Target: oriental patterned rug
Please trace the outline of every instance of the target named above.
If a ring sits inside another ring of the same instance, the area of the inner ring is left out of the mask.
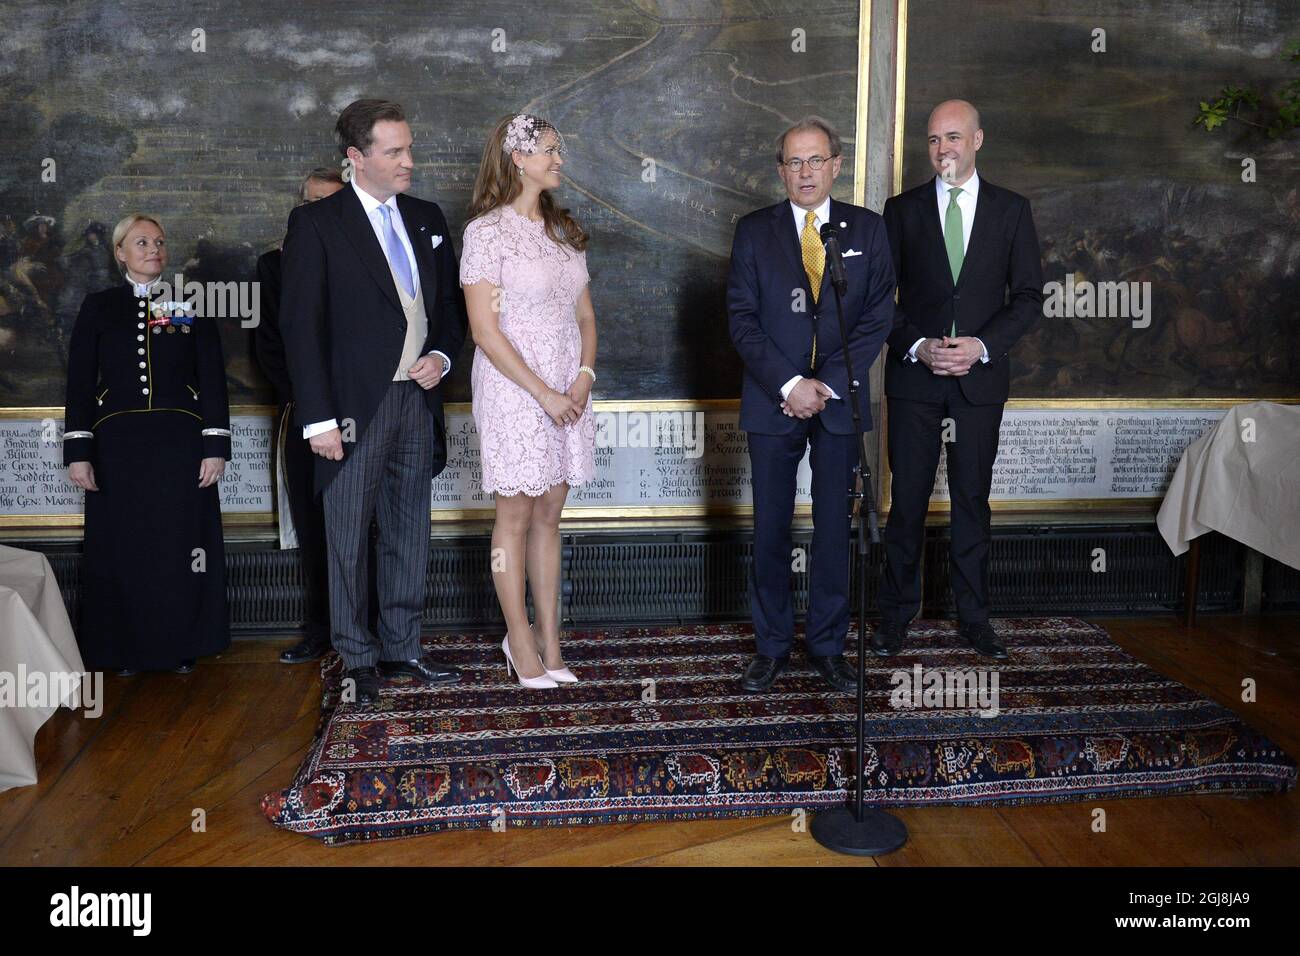
[[[564,655],[582,683],[529,692],[506,676],[498,635],[434,635],[424,638],[427,651],[466,670],[464,683],[430,691],[407,680],[387,682],[377,705],[339,704],[342,663],[333,653],[321,663],[325,690],[319,728],[291,787],[265,795],[261,808],[273,825],[333,844],[402,837],[446,829],[599,823],[781,814],[845,803],[855,785],[853,696],[830,691],[798,650],[770,694],[745,695],[737,680],[754,647],[749,625],[669,626],[566,631]],[[1070,617],[998,620],[1010,659],[986,661],[962,644],[950,622],[914,622],[903,657],[867,660],[866,800],[885,807],[942,804],[1012,804],[1205,792],[1280,792],[1295,786],[1296,762],[1236,714],[1126,655],[1101,628]]]

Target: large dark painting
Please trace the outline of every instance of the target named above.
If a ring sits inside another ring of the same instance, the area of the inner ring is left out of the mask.
[[[1029,3],[1018,0],[927,0],[909,5],[903,185],[915,185],[931,175],[925,144],[925,121],[934,103],[958,95],[980,107],[986,138],[977,166],[982,176],[1031,197],[1043,250],[1045,281],[1150,283],[1149,315],[1045,317],[1015,352],[1014,396],[1054,398],[1300,396],[1300,198],[1300,132],[1272,139],[1245,123],[1229,122],[1210,133],[1193,124],[1199,103],[1229,84],[1274,92],[1298,70],[1283,59],[1286,47],[1300,37],[1300,3],[1290,0],[1171,0]],[[1254,159],[1256,182],[1242,182],[1244,158]],[[1096,29],[1104,30],[1105,52],[1094,52]]]
[[[3,0],[0,4],[0,79],[8,156],[0,175],[0,406],[62,405],[67,336],[83,295],[118,280],[107,248],[112,225],[128,211],[153,211],[167,228],[172,261],[191,281],[251,279],[256,256],[279,243],[297,182],[310,167],[337,161],[330,132],[339,109],[358,96],[387,96],[403,103],[411,117],[420,166],[413,192],[443,205],[458,245],[482,143],[496,118],[524,108],[548,117],[564,132],[569,149],[562,198],[594,236],[588,255],[600,333],[600,398],[713,398],[739,395],[739,364],[726,333],[724,285],[732,232],[738,217],[781,196],[771,145],[776,132],[804,113],[819,112],[841,128],[848,152],[835,195],[850,198],[859,3],[683,0],[656,2],[373,2],[162,4],[141,2],[37,3]],[[250,333],[232,321],[223,327],[232,402],[258,403],[272,398],[249,356]],[[449,383],[450,399],[468,399],[468,348]],[[194,52],[195,30],[202,30],[203,52]],[[42,181],[51,158],[56,181]]]

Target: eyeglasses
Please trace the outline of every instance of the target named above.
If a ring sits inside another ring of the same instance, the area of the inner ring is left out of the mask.
[[[799,158],[793,158],[781,164],[785,166],[792,172],[799,172],[805,163],[814,171],[820,170],[826,162],[836,157],[829,157],[813,156],[806,160]]]

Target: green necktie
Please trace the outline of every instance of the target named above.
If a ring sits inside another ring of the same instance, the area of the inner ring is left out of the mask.
[[[954,286],[957,282],[962,268],[964,258],[963,227],[962,215],[957,196],[962,193],[961,187],[954,187],[949,191],[950,201],[945,212],[944,229],[944,240]],[[957,334],[955,317],[951,333],[954,338]]]

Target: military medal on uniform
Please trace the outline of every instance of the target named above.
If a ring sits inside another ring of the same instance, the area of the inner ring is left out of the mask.
[[[155,317],[149,320],[152,333],[156,335],[165,329],[167,333],[174,334],[179,327],[183,334],[190,334],[192,329],[193,316],[189,314],[190,304],[183,302],[169,301],[156,303],[151,309]]]

